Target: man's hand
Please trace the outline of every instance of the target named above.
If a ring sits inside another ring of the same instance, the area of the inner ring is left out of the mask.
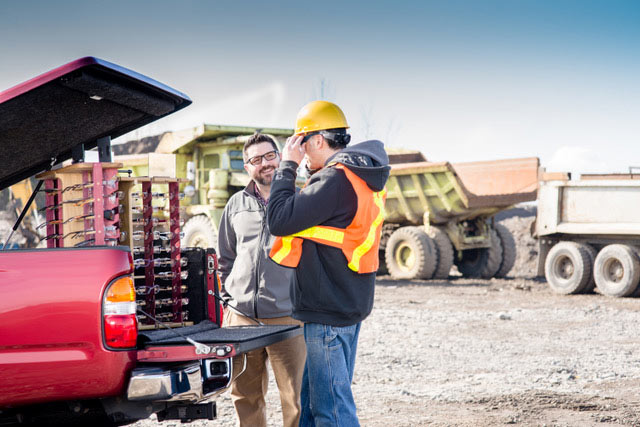
[[[305,148],[301,143],[304,137],[303,135],[293,135],[287,139],[282,154],[282,161],[293,161],[299,165],[303,159],[305,154]]]

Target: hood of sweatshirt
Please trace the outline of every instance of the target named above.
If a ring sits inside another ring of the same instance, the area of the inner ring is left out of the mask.
[[[326,164],[336,162],[344,165],[366,182],[369,187],[375,191],[381,191],[384,187],[389,176],[390,169],[388,156],[381,141],[375,140],[368,140],[363,142],[349,146],[341,150],[329,158]]]

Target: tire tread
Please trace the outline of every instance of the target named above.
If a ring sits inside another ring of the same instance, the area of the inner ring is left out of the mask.
[[[395,279],[420,279],[431,278],[436,268],[437,262],[437,254],[435,246],[432,240],[426,233],[422,227],[414,226],[406,226],[396,229],[389,239],[385,251],[385,259],[388,270],[391,276]],[[395,257],[395,246],[402,241],[410,242],[416,251],[416,267],[408,272],[403,270],[396,264]]]

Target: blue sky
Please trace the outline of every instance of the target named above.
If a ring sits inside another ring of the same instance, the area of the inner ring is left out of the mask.
[[[548,169],[579,172],[620,171],[640,164],[640,3],[636,1],[334,1],[312,2],[272,1],[71,1],[49,2],[0,0],[0,91],[76,58],[92,55],[135,70],[186,93],[195,101],[191,107],[142,129],[124,139],[192,126],[203,122],[259,126],[292,127],[299,107],[321,94],[344,108],[355,140],[378,137],[391,147],[418,148],[431,160],[465,161],[537,155]]]

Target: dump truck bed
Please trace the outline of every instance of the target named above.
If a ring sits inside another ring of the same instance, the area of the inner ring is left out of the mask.
[[[602,180],[589,179],[576,181],[551,181],[541,183],[538,202],[537,232],[539,236],[546,236],[554,234],[613,236],[633,236],[640,237],[640,217],[637,212],[640,205],[640,180],[632,179],[625,180],[617,179],[610,179]]]
[[[390,178],[387,187],[388,192],[385,210],[385,220],[389,222],[419,224],[423,222],[425,213],[428,213],[430,223],[439,224],[483,216],[489,216],[518,203],[535,200],[537,191],[539,158],[524,158],[451,164],[447,162],[419,162],[392,164]]]

